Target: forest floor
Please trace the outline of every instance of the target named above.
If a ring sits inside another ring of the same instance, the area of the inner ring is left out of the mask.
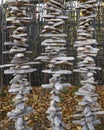
[[[29,102],[27,102],[27,106],[28,105],[32,106],[35,111],[27,116],[25,118],[28,123],[28,125],[33,126],[34,130],[51,130],[50,123],[47,119],[47,114],[45,113],[49,105],[50,99],[49,100],[50,90],[46,90],[41,88],[42,87],[33,87],[31,94],[28,95],[29,99]],[[81,130],[81,127],[76,125],[72,123],[73,118],[73,114],[74,114],[76,109],[78,106],[78,102],[81,98],[80,97],[75,95],[74,93],[78,90],[78,87],[72,86],[72,87],[64,89],[60,95],[61,103],[58,105],[62,106],[63,116],[63,120],[65,124],[66,127],[65,130]],[[9,93],[7,89],[5,89],[5,94],[7,94],[3,97],[0,97],[0,130],[14,130],[14,122],[10,120],[7,116],[7,112],[12,110],[13,108],[13,103],[12,101],[13,95]],[[103,109],[104,111],[104,86],[97,86],[97,93],[99,93],[99,100],[98,100],[102,111]],[[97,129],[95,130],[104,130],[104,116],[102,116],[101,119],[101,124],[95,128]]]

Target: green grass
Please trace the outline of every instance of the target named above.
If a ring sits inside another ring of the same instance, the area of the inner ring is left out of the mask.
[[[72,94],[76,94],[74,93],[77,92],[80,87],[81,86],[77,86],[73,87],[73,88],[71,92]]]

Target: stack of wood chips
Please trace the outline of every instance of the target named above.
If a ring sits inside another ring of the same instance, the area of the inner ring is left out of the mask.
[[[6,19],[8,26],[5,28],[8,29],[12,32],[9,38],[10,38],[10,41],[4,43],[5,46],[9,46],[9,50],[2,53],[9,54],[10,54],[12,58],[10,62],[10,64],[1,65],[0,67],[10,67],[4,71],[4,74],[11,74],[13,75],[13,79],[10,82],[10,87],[9,92],[14,94],[15,95],[16,95],[13,100],[15,108],[15,109],[10,112],[7,114],[9,118],[14,120],[15,122],[15,126],[16,130],[30,130],[33,128],[28,128],[24,119],[24,116],[28,114],[29,113],[33,112],[33,111],[32,107],[28,106],[24,103],[28,101],[28,99],[25,94],[29,94],[31,89],[32,89],[27,76],[30,72],[32,72],[36,71],[36,69],[32,69],[31,66],[31,64],[35,64],[35,62],[30,62],[29,55],[32,52],[28,51],[27,52],[28,43],[27,45],[28,39],[28,38],[26,30],[27,29],[26,27],[29,22],[30,22],[30,18],[27,14],[26,12],[26,8],[30,5],[28,0],[7,0],[6,2],[8,6],[7,11],[11,15]]]
[[[94,75],[96,72],[96,70],[100,70],[102,68],[96,67],[95,60],[95,58],[99,50],[96,46],[98,44],[96,40],[93,37],[94,29],[92,26],[92,24],[96,16],[96,7],[97,5],[96,0],[83,0],[85,1],[81,1],[80,5],[77,8],[81,10],[82,15],[79,20],[78,36],[78,40],[76,41],[74,46],[77,48],[77,57],[79,60],[78,65],[78,69],[73,70],[76,72],[78,72],[81,74],[82,78],[80,82],[80,83],[82,87],[80,88],[79,89],[77,93],[75,94],[83,97],[81,101],[79,103],[79,107],[77,111],[80,114],[76,114],[73,116],[77,118],[73,122],[82,126],[82,130],[95,130],[94,125],[99,124],[100,122],[96,117],[97,114],[104,114],[104,112],[102,111],[100,111],[99,105],[97,101],[98,97],[98,95],[99,94],[95,93],[97,82],[95,82]]]
[[[40,55],[42,56],[37,57],[36,60],[40,60],[47,63],[47,69],[43,70],[42,72],[47,74],[51,74],[52,77],[49,80],[49,84],[43,84],[42,87],[44,88],[48,88],[52,89],[50,93],[51,95],[50,97],[51,101],[50,106],[47,111],[46,113],[49,114],[48,118],[51,123],[52,129],[53,130],[64,130],[64,124],[62,120],[62,112],[61,110],[62,108],[58,106],[59,101],[60,103],[59,93],[66,87],[70,87],[71,85],[70,83],[66,83],[62,82],[62,76],[66,75],[70,75],[72,72],[71,73],[71,68],[73,65],[72,61],[75,59],[72,57],[67,57],[66,53],[66,49],[65,45],[66,41],[65,38],[67,35],[63,33],[63,25],[65,24],[65,20],[69,19],[68,18],[68,17],[63,15],[63,12],[64,8],[62,0],[49,0],[44,6],[43,8],[47,11],[47,15],[43,15],[43,17],[47,23],[48,24],[44,26],[42,32],[40,36],[44,38],[44,41],[42,41],[41,45],[44,46],[45,50],[45,52]]]

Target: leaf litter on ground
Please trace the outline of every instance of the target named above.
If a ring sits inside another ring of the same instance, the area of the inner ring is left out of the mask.
[[[26,116],[25,115],[25,120],[26,120],[29,126],[33,126],[33,130],[51,130],[50,122],[48,121],[46,112],[48,107],[50,103],[50,90],[47,90],[40,87],[36,87],[34,85],[31,94],[28,94],[29,101],[25,104],[32,106],[35,111],[32,113]],[[64,121],[66,127],[65,130],[81,130],[81,127],[76,125],[72,123],[73,118],[72,117],[74,116],[72,116],[78,106],[78,101],[82,98],[73,94],[77,91],[78,87],[74,86],[72,86],[72,87],[64,89],[60,94],[61,103],[59,103],[59,106],[62,106],[63,117],[63,121]],[[14,122],[7,117],[7,112],[12,110],[14,108],[13,106],[12,97],[13,99],[14,95],[10,94],[6,88],[5,91],[6,96],[2,97],[0,97],[0,130],[9,130],[14,129]],[[97,86],[97,91],[99,95],[99,102],[101,106],[101,109],[104,110],[104,87],[103,85],[101,86]],[[103,130],[104,128],[104,117],[102,117],[101,120],[102,124],[97,127],[96,126],[96,130]]]

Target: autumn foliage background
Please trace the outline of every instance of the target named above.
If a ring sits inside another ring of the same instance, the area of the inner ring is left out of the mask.
[[[51,128],[50,123],[47,118],[47,114],[45,113],[49,105],[50,100],[49,96],[50,90],[42,89],[41,87],[37,87],[33,86],[33,88],[30,95],[29,93],[28,95],[29,99],[29,103],[28,101],[27,104],[32,106],[34,110],[34,112],[26,116],[25,117],[25,118],[30,126],[33,126],[34,130],[51,130]],[[81,130],[81,127],[79,126],[74,126],[76,125],[72,123],[73,117],[74,112],[75,113],[77,107],[78,107],[77,103],[78,105],[79,100],[82,100],[78,96],[74,94],[77,90],[80,87],[76,86],[72,86],[69,88],[64,89],[60,95],[61,103],[58,105],[62,106],[63,118],[64,121],[66,126],[66,130]],[[12,99],[13,95],[9,93],[8,94],[8,90],[9,86],[5,88],[5,95],[4,97],[0,97],[0,130],[10,130],[14,128],[14,124],[12,120],[10,120],[7,116],[7,112],[11,111],[13,107],[13,104]],[[97,86],[97,91],[99,94],[99,100],[100,106],[103,111],[104,107],[104,86]],[[104,117],[102,117],[101,120],[102,124],[98,126],[97,126],[96,130],[104,130]]]

